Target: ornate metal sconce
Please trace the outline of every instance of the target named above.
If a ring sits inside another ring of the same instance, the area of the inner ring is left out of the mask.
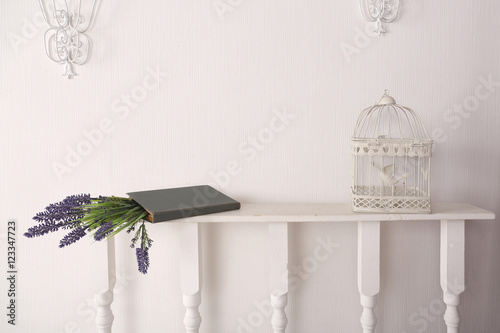
[[[388,23],[393,22],[397,18],[399,9],[399,0],[359,0],[359,4],[361,13],[364,19],[370,22],[375,22],[375,25],[372,31],[380,36],[381,34],[386,32],[381,22]]]
[[[92,0],[91,8],[86,24],[84,18],[81,14],[81,6],[82,0],[38,0],[42,11],[43,16],[49,27],[44,36],[45,51],[48,57],[56,63],[66,65],[62,75],[69,79],[76,75],[73,66],[78,66],[82,65],[88,60],[91,47],[91,40],[86,34],[93,22],[96,10],[96,6],[97,0]],[[78,7],[71,7],[67,2],[72,2],[72,5]]]

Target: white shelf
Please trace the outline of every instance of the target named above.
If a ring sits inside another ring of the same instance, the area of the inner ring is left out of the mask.
[[[495,218],[494,213],[468,204],[458,203],[436,203],[431,206],[432,214],[356,213],[352,212],[350,204],[298,204],[242,204],[239,210],[175,220],[168,222],[182,224],[180,235],[180,266],[182,301],[186,309],[183,321],[187,333],[198,333],[202,320],[202,316],[198,309],[201,302],[202,259],[199,223],[269,223],[269,289],[271,302],[274,312],[270,322],[275,333],[285,333],[288,321],[285,309],[288,303],[288,281],[283,281],[283,276],[288,276],[288,223],[309,222],[320,222],[327,223],[348,221],[357,223],[358,231],[358,287],[362,312],[360,320],[363,333],[375,333],[377,321],[375,310],[380,286],[380,221],[436,220],[441,222],[440,267],[440,275],[443,299],[447,307],[444,316],[448,333],[458,333],[461,318],[458,309],[460,295],[465,289],[465,273],[464,269],[465,253],[465,221],[475,221]],[[114,316],[111,310],[116,272],[114,243],[112,239],[108,244],[108,266],[109,288],[105,293],[96,296],[98,311],[96,322],[99,333],[111,333]]]
[[[354,222],[365,221],[413,220],[438,220],[452,219],[473,220],[494,219],[494,213],[488,211],[468,204],[460,203],[437,203],[431,205],[431,214],[406,214],[384,213],[356,213],[351,210],[351,205],[346,203],[310,204],[298,203],[296,204],[242,204],[241,209],[221,213],[192,217],[179,220],[168,221],[171,222],[194,223],[221,223],[223,222],[240,223],[263,222],[261,223],[280,222],[341,222],[350,221]]]

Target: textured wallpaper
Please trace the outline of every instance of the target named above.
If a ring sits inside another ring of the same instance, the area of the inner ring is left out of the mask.
[[[22,235],[38,211],[70,194],[86,193],[124,196],[127,192],[204,184],[212,186],[243,203],[350,202],[351,173],[350,138],[360,111],[376,102],[387,88],[398,103],[418,111],[436,144],[432,158],[431,195],[434,202],[468,202],[499,213],[500,153],[500,5],[495,1],[402,1],[398,20],[385,26],[388,34],[374,36],[360,14],[357,1],[241,0],[187,1],[101,1],[93,25],[87,33],[93,44],[87,64],[75,67],[76,76],[69,80],[62,75],[65,69],[45,56],[43,36],[47,28],[36,0],[3,0],[0,4],[0,276],[1,332],[52,333],[94,332],[94,294],[106,288],[106,246],[89,239],[59,250],[60,233],[29,240]],[[269,333],[267,231],[265,224],[226,224],[202,225],[203,290],[201,307],[202,333]],[[438,222],[382,222],[381,235],[381,291],[376,311],[379,320],[377,332],[444,333],[442,293],[439,283],[439,226]],[[288,298],[289,333],[358,332],[361,309],[356,283],[356,224],[297,224],[290,227],[290,265],[299,269],[316,248],[318,238],[329,238],[340,246],[313,271],[296,279],[297,285]],[[127,235],[117,236],[117,283],[113,308],[115,316],[114,332],[129,333],[183,332],[184,309],[180,288],[178,223],[152,225],[149,232],[154,240],[149,275],[139,274]],[[462,332],[498,332],[500,320],[494,311],[500,307],[499,275],[500,227],[497,221],[471,221],[466,224],[466,289],[461,298]],[[16,326],[8,325],[7,224],[10,218],[17,220]]]

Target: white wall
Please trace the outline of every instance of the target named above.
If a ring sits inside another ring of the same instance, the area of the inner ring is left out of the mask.
[[[39,21],[37,1],[18,0],[0,2],[0,68],[1,230],[5,237],[7,218],[18,219],[18,298],[17,327],[7,326],[4,314],[0,323],[1,332],[92,332],[94,311],[91,301],[95,292],[105,287],[105,245],[85,240],[64,250],[57,247],[61,233],[30,240],[20,236],[33,222],[30,218],[48,204],[75,193],[124,195],[129,191],[209,183],[242,202],[347,202],[350,198],[350,169],[349,138],[359,111],[377,100],[387,87],[398,102],[416,109],[437,141],[432,164],[432,194],[435,201],[468,202],[499,213],[500,84],[468,111],[458,114],[451,108],[473,102],[483,78],[500,82],[500,4],[496,1],[402,1],[398,22],[386,25],[390,33],[381,37],[359,38],[365,27],[355,1],[244,0],[227,2],[235,6],[220,19],[211,1],[102,1],[91,36],[93,43],[92,57],[86,65],[75,69],[79,75],[70,81],[60,75],[63,68],[49,61],[43,52],[43,26]],[[446,332],[441,316],[439,276],[439,224],[428,222],[387,222],[382,225],[382,268],[378,332]],[[238,332],[238,320],[260,319],[257,305],[267,299],[267,226],[222,224],[203,226],[203,291],[201,332]],[[360,309],[356,284],[356,226],[352,224],[291,225],[291,263],[296,266],[313,253],[317,237],[330,237],[341,246],[298,286],[289,301],[289,332],[359,332]],[[152,265],[147,276],[138,273],[128,237],[117,237],[119,282],[115,300],[115,333],[182,332],[183,307],[179,286],[177,224],[159,224],[148,228],[155,242],[151,252]],[[500,306],[499,280],[500,225],[496,221],[467,223],[466,230],[466,286],[461,306],[463,332],[497,332],[500,322],[495,312]],[[83,132],[97,128],[103,119],[110,119],[114,128],[59,180],[53,169],[54,162],[65,163],[67,148],[74,149],[85,139]],[[132,93],[155,67],[166,73],[159,85],[123,117],[123,97]],[[257,151],[247,144],[271,123],[276,109],[296,116]],[[236,172],[223,183],[210,175],[226,170],[231,160],[239,164]],[[2,278],[0,304],[6,304],[6,280]],[[267,320],[252,332],[272,332]],[[5,267],[6,241],[1,240],[1,267]],[[430,306],[439,317],[424,314]],[[354,47],[357,51],[348,57],[344,51]]]

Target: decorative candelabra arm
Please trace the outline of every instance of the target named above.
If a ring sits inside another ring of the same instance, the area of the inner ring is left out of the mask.
[[[76,75],[73,66],[80,66],[86,63],[90,53],[91,45],[90,38],[85,34],[94,21],[97,5],[97,0],[93,0],[88,22],[85,26],[82,24],[84,20],[81,14],[81,4],[82,0],[78,0],[78,5],[74,12],[68,4],[69,0],[64,2],[65,6],[62,7],[54,1],[42,0],[38,0],[43,16],[49,27],[44,36],[45,51],[47,55],[53,62],[66,66],[62,75],[69,79]]]
[[[399,10],[399,0],[358,0],[361,14],[364,19],[369,22],[374,22],[374,26],[371,31],[380,36],[381,34],[386,32],[383,26],[382,22],[387,23],[391,23],[397,18]]]

